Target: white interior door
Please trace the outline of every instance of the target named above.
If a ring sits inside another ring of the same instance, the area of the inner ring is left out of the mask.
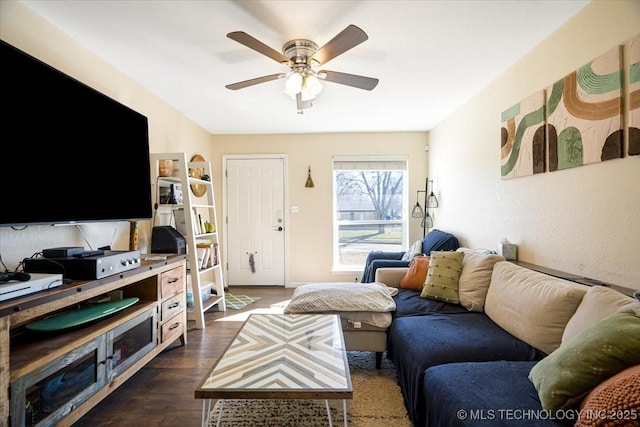
[[[285,286],[285,243],[284,178],[285,159],[281,157],[230,158],[226,158],[226,204],[227,218],[225,235],[228,282],[229,286],[255,285]]]

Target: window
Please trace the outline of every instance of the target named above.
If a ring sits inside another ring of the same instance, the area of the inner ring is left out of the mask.
[[[407,157],[341,157],[333,158],[334,194],[334,221],[333,258],[334,270],[342,271],[361,270],[369,252],[374,250],[387,251],[402,251],[408,238],[406,187]]]

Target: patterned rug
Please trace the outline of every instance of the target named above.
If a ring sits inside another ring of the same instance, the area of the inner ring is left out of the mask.
[[[225,303],[227,309],[241,309],[247,306],[260,299],[260,297],[252,297],[245,295],[234,295],[227,293],[225,295]]]
[[[396,372],[392,363],[383,356],[382,369],[375,369],[375,354],[368,352],[347,352],[353,388],[353,400],[347,400],[347,418],[349,427],[411,427],[397,382]],[[239,400],[225,399],[220,427],[325,427],[329,424],[324,400]],[[332,417],[333,425],[338,427],[344,425],[342,400],[328,400]],[[220,402],[216,402],[210,415],[209,426],[216,426]]]

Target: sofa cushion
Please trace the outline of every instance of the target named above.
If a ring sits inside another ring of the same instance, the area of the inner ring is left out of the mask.
[[[391,314],[395,318],[410,316],[417,316],[430,315],[436,313],[448,314],[463,313],[469,313],[465,308],[457,304],[451,304],[444,301],[424,298],[420,298],[420,291],[405,289],[399,289],[398,293],[394,298],[396,305],[396,310]]]
[[[421,291],[425,282],[428,270],[430,260],[430,256],[415,256],[410,262],[409,267],[400,282],[400,288]]]
[[[580,402],[585,395],[601,382],[629,367],[640,363],[640,317],[631,310],[611,314],[566,342],[559,348],[535,365],[528,376],[538,392],[543,408],[552,412],[570,408]]]
[[[588,327],[604,318],[610,314],[628,309],[635,309],[638,314],[640,314],[640,301],[636,300],[608,287],[600,286],[592,286],[586,293],[578,307],[575,314],[571,317],[567,324],[562,337],[562,342],[564,343]]]
[[[640,424],[640,364],[622,371],[595,387],[583,400],[580,407],[580,414],[574,427],[590,427],[621,426],[628,425],[634,421]]]
[[[567,323],[576,310],[588,287],[544,274],[516,265],[508,261],[500,261],[495,264],[485,303],[485,312],[495,322],[513,335],[546,353],[550,353],[560,346],[563,332]]]
[[[505,261],[503,256],[484,250],[480,251],[467,248],[460,248],[456,251],[463,252],[465,255],[462,262],[462,268],[459,280],[458,292],[459,294],[459,304],[471,311],[483,311],[487,292],[489,287],[494,266],[496,262]]]
[[[551,426],[562,425],[549,419],[543,411],[535,388],[527,377],[531,367],[537,362],[521,361],[490,361],[484,362],[451,363],[431,367],[426,370],[423,386],[427,419],[426,426],[452,426],[456,427],[469,426],[484,426],[488,427],[501,426]],[[578,416],[568,412],[567,416],[573,421]]]
[[[460,305],[447,304],[459,308],[461,312],[453,314],[434,313],[418,316],[406,316],[394,319],[389,327],[387,349],[387,353],[397,370],[398,379],[409,415],[415,426],[425,426],[425,414],[423,388],[424,372],[428,367],[450,363],[477,361],[511,360],[531,361],[540,360],[544,354],[526,343],[514,337],[496,324],[483,313],[470,312]]]
[[[462,266],[462,261],[464,257],[464,253],[455,251],[431,251],[429,266],[426,279],[420,296],[423,298],[430,298],[437,299],[457,304],[459,302],[458,289],[458,284]]]

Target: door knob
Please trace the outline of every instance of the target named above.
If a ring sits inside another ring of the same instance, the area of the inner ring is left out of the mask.
[[[278,227],[274,229],[278,231],[283,231],[283,227],[281,226]]]

